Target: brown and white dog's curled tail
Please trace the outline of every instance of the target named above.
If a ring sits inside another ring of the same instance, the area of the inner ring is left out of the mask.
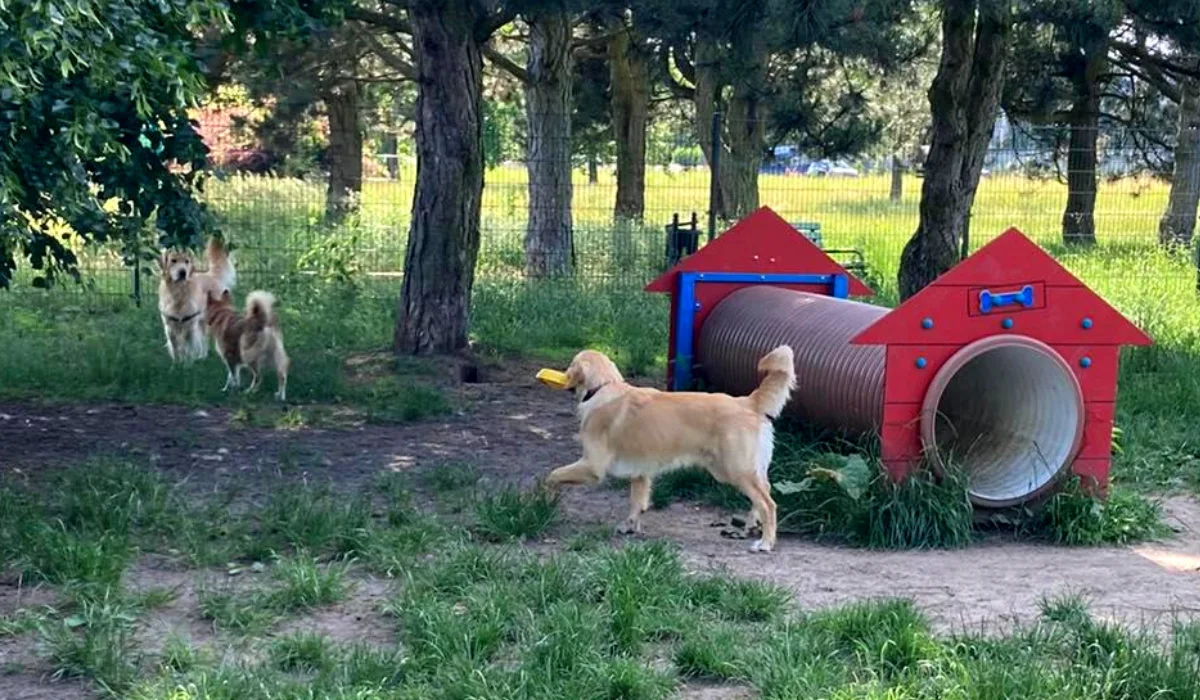
[[[758,370],[766,374],[759,385],[748,397],[753,410],[772,419],[777,418],[787,403],[796,384],[793,349],[786,345],[781,345],[763,357],[758,364]]]
[[[223,241],[214,236],[209,239],[206,252],[209,273],[221,284],[224,289],[232,289],[236,282],[236,273],[229,252],[225,247]]]
[[[257,290],[249,293],[246,302],[247,315],[253,324],[257,328],[273,327],[277,325],[277,319],[274,309],[276,300],[274,295],[267,291]]]

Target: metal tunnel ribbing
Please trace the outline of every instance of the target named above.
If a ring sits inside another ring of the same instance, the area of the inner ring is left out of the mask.
[[[851,338],[890,310],[857,302],[762,285],[743,288],[721,301],[702,325],[695,358],[702,374],[715,389],[735,395],[746,395],[752,391],[761,379],[756,367],[760,358],[782,343],[791,346],[796,357],[797,387],[784,414],[854,433],[865,433],[877,430],[882,422],[885,357],[884,347],[850,345]]]

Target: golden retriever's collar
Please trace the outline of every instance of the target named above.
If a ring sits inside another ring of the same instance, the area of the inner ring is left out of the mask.
[[[203,313],[201,310],[185,316],[179,317],[167,314],[164,314],[165,318],[174,323],[182,325],[187,323]]]
[[[609,385],[609,382],[606,382],[596,387],[591,389],[587,392],[585,394],[580,401],[580,405],[581,404],[585,403],[591,399],[601,390]]]

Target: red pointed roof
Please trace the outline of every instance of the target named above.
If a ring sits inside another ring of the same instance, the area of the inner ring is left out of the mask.
[[[1013,318],[1019,318],[1019,314],[1038,314],[1041,318],[1018,322],[1016,331],[1036,329],[1048,332],[1056,338],[1071,335],[1062,324],[1076,328],[1075,316],[1090,318],[1086,342],[1093,345],[1150,345],[1153,340],[1016,228],[1010,228],[853,338],[851,344],[893,345],[902,344],[942,344],[962,341],[967,325],[974,326],[984,321],[990,330],[993,319],[1004,316],[1003,310],[984,315],[973,313],[975,296],[986,287],[997,293],[1014,291],[1024,285],[1035,286],[1035,307],[1030,309],[1012,309]],[[927,318],[946,319],[947,311],[958,317],[936,322],[931,329],[922,329],[921,322]]]
[[[871,296],[874,292],[845,269],[768,207],[762,207],[742,219],[726,232],[681,261],[645,287],[645,291],[670,293],[676,289],[676,276],[681,272],[730,272],[772,274],[845,274],[849,279],[849,295],[854,296]]]

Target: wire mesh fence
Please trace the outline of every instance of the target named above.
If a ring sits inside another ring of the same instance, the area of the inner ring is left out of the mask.
[[[575,284],[638,289],[665,268],[672,257],[672,222],[702,245],[708,234],[710,214],[716,215],[717,232],[756,206],[768,206],[845,260],[863,260],[868,280],[885,298],[892,297],[902,248],[917,227],[922,182],[920,153],[839,159],[810,158],[786,142],[769,149],[740,147],[727,137],[705,148],[692,133],[680,132],[647,149],[639,215],[616,216],[620,165],[602,153],[573,153],[569,143],[537,150],[554,155],[555,163],[528,159],[518,152],[486,163],[477,283],[500,290],[558,272]],[[325,276],[359,283],[368,294],[394,297],[402,277],[416,171],[415,159],[393,148],[390,154],[369,147],[363,160],[363,182],[345,217],[330,215],[328,167],[318,159],[307,169],[281,166],[277,156],[259,151],[229,122],[203,124],[215,171],[203,195],[218,218],[223,233],[235,246],[240,286],[288,286]],[[1159,229],[1170,197],[1173,154],[1166,148],[1147,155],[1143,140],[1124,132],[1105,132],[1097,137],[1094,219],[1096,246],[1064,245],[1064,213],[1069,193],[1068,142],[1056,132],[1020,132],[1002,123],[991,145],[971,213],[969,249],[975,249],[1012,225],[1024,231],[1090,284],[1109,293],[1131,285],[1162,294],[1195,290],[1197,275],[1193,245],[1160,246]],[[89,249],[81,256],[85,290],[97,294],[153,296],[156,272],[149,262],[135,275],[116,246]],[[531,256],[546,256],[545,245],[567,246],[568,264],[552,271],[531,264]],[[716,180],[707,164],[715,147],[718,163]],[[725,123],[717,135],[740,129]],[[1175,135],[1149,140],[1170,144]]]

